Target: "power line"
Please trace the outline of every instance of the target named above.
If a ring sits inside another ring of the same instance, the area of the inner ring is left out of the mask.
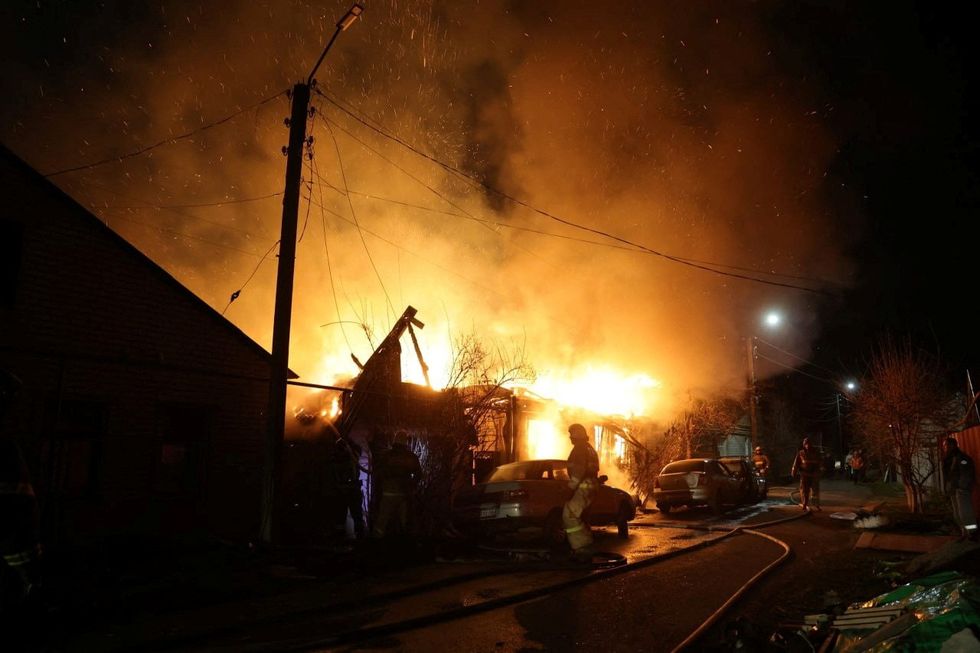
[[[320,177],[320,181],[343,195],[349,194],[361,196],[369,199],[386,202],[439,214],[472,221],[488,226],[503,228],[597,246],[642,254],[649,253],[627,245],[598,241],[526,227],[476,216],[464,210],[441,193],[363,141],[342,126],[332,121],[328,121],[365,148],[421,185],[459,212],[448,211],[352,190],[346,192],[333,186]]]
[[[136,220],[122,216],[116,216],[112,219],[128,222],[163,232],[172,234],[186,239],[199,241],[213,246],[234,251],[254,257],[261,257],[258,253],[230,246],[176,230]]]
[[[281,191],[258,196],[202,203],[172,204],[157,204],[141,200],[136,200],[144,203],[140,206],[120,205],[107,206],[107,208],[129,209],[142,208],[152,208],[168,210],[190,208],[202,208],[256,202],[276,197],[282,196],[284,193]]]
[[[755,337],[756,340],[776,350],[783,354],[791,357],[801,362],[819,369],[834,375],[838,374],[835,371],[828,369],[783,349],[759,337]]]
[[[559,223],[605,237],[677,263],[717,274],[734,278],[825,295],[834,295],[830,291],[744,275],[718,268],[737,268],[718,263],[698,261],[668,254],[601,230],[586,226],[558,216],[500,190],[450,164],[444,162],[428,154],[383,128],[372,124],[318,89],[314,91],[344,113],[371,130],[464,179],[500,197]],[[782,277],[803,279],[817,283],[830,284],[827,280],[800,277],[779,274],[758,270],[752,270],[756,273]]]
[[[478,218],[451,200],[442,193],[369,145],[341,125],[327,118],[323,118],[324,122],[328,125],[339,129],[368,150],[400,171],[407,176],[421,185],[446,203],[460,212],[459,214],[448,212],[444,214],[469,219],[476,222],[499,237],[500,233],[489,225],[504,226],[508,225],[485,219]],[[526,253],[552,267],[557,267],[534,252],[520,245],[512,243],[512,246]]]
[[[389,245],[395,248],[419,259],[431,266],[439,270],[461,279],[471,284],[496,295],[500,297],[506,297],[506,295],[495,289],[460,274],[456,271],[433,262],[431,258],[417,253],[364,227],[360,227],[364,232]],[[345,222],[353,226],[357,226],[352,220],[320,204],[316,204],[321,210],[332,215]]]
[[[165,211],[226,230],[242,234],[248,237],[253,237],[250,232],[236,228],[227,224],[206,219],[198,215],[181,210],[180,205],[160,205],[127,193],[123,193],[106,186],[92,182],[86,180],[85,185],[94,187],[141,204],[141,206],[124,206],[108,204],[104,202],[100,205],[90,200],[87,202],[93,212],[111,210],[129,210],[152,209]],[[253,198],[246,198],[240,201],[257,201],[261,199],[265,199],[282,194],[282,192]],[[129,220],[138,224],[147,224],[141,222]],[[252,255],[259,256],[257,253]]]
[[[823,382],[836,387],[836,383],[834,381],[808,373],[766,356],[762,354],[756,353],[756,356],[779,366],[815,380]]]
[[[287,91],[283,90],[273,95],[219,119],[177,136],[165,139],[153,144],[120,156],[110,157],[93,162],[59,170],[44,174],[44,177],[49,178],[65,174],[93,168],[110,163],[115,163],[144,154],[159,147],[181,141],[207,130],[225,123],[244,113],[261,106],[281,96],[285,95]]]
[[[262,264],[273,250],[279,245],[280,241],[278,239],[262,257],[255,267],[252,272],[240,288],[232,293],[228,302],[224,310],[222,310],[221,314],[223,317],[231,304],[239,297],[241,293],[255,275]]]
[[[349,192],[347,192],[347,199],[353,220],[357,226],[357,230],[366,254],[385,295],[388,307],[391,311],[393,320],[398,316],[395,310],[383,281],[364,238],[356,214]],[[334,143],[345,191],[349,188],[343,161],[338,142],[328,121],[327,124],[328,130]]]
[[[344,322],[340,310],[332,268],[328,245],[326,229],[326,220],[324,210],[322,184],[318,184],[317,189],[319,194],[320,202],[318,205],[320,209],[322,234],[331,291],[333,298],[338,320],[340,323],[341,331],[348,348],[348,351],[353,354],[353,349],[344,327]],[[313,169],[313,183],[321,179],[318,171],[318,165],[314,157],[311,161],[311,165]],[[313,202],[311,192],[310,202]]]

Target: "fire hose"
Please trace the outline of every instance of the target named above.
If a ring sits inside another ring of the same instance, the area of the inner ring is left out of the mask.
[[[708,539],[686,548],[672,551],[635,562],[615,565],[609,568],[601,568],[593,573],[546,586],[440,612],[375,626],[354,629],[315,640],[307,640],[290,644],[276,643],[275,649],[283,651],[301,651],[332,647],[394,634],[454,620],[543,597],[564,590],[578,587],[632,571],[709,546],[740,533],[745,533],[771,540],[784,548],[783,554],[746,582],[695,631],[673,650],[680,651],[695,641],[722,616],[732,604],[765,575],[788,558],[791,549],[786,543],[771,536],[758,532],[753,529],[791,521],[809,515],[808,511],[788,517],[755,524],[752,529],[741,526],[726,530],[711,526],[687,526],[686,528],[711,532],[722,531],[720,536]],[[685,528],[684,526],[664,525],[663,528]]]

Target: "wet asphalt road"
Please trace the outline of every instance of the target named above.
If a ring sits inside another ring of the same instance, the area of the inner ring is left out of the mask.
[[[596,530],[596,546],[601,550],[619,552],[631,562],[650,559],[717,539],[716,543],[611,578],[576,585],[543,597],[468,617],[349,645],[327,646],[315,650],[350,651],[573,651],[577,650],[644,651],[671,651],[756,573],[784,553],[776,543],[747,534],[720,539],[721,534],[743,523],[796,515],[799,508],[787,505],[777,498],[756,506],[746,507],[716,518],[706,511],[683,511],[666,515],[658,513],[640,515],[632,525],[629,539],[619,539],[614,529]],[[407,599],[376,615],[370,626],[399,621],[463,605],[471,605],[528,590],[580,578],[589,574],[580,570],[554,569],[513,573]],[[532,548],[524,541],[513,542],[522,559],[530,559]],[[315,634],[316,624],[310,622],[308,635]],[[711,532],[696,529],[706,525],[718,530]]]
[[[206,651],[273,651],[296,650],[353,651],[531,651],[620,650],[669,651],[682,641],[753,575],[782,554],[780,546],[752,535],[723,536],[740,524],[800,514],[785,498],[775,497],[759,505],[737,509],[717,518],[706,510],[640,514],[631,525],[629,538],[618,538],[615,528],[595,529],[597,549],[621,554],[631,563],[641,562],[642,568],[603,574],[589,569],[542,559],[544,551],[532,536],[501,541],[450,559],[406,568],[344,586],[328,579],[311,579],[307,588],[268,598],[242,596],[239,601],[173,614],[142,614],[128,623],[116,621],[75,637],[58,650],[138,650],[152,643],[153,650]],[[449,611],[482,610],[493,605],[493,609],[442,622],[429,621],[409,631],[398,627],[387,634],[337,640],[337,634],[378,628]],[[377,596],[401,591],[397,599],[379,602]],[[418,586],[434,582],[436,586],[419,593]],[[510,600],[536,591],[532,599]],[[471,580],[439,584],[464,576]]]

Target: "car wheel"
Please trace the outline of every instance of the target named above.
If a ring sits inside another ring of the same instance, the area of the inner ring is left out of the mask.
[[[563,546],[566,542],[566,534],[564,528],[561,511],[556,509],[549,513],[544,526],[544,538],[547,545],[553,548],[557,548]]]
[[[656,506],[659,511],[666,514],[670,512],[671,508],[671,504],[661,503],[656,503]]]
[[[623,501],[620,505],[616,523],[619,537],[622,538],[628,538],[629,532],[629,518],[631,511],[631,506]]]

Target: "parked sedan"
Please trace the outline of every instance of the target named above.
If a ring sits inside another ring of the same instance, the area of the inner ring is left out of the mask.
[[[486,482],[461,491],[455,499],[453,509],[453,522],[460,530],[479,535],[486,535],[530,529],[541,530],[550,542],[558,543],[565,539],[561,516],[563,505],[571,495],[566,460],[549,460],[523,461],[497,466]],[[591,526],[617,525],[619,537],[628,537],[628,524],[636,515],[635,503],[630,495],[622,490],[605,484],[607,476],[599,476],[600,484],[594,500],[583,516]]]
[[[695,507],[708,506],[715,514],[720,514],[726,505],[734,505],[741,501],[741,481],[734,476],[717,459],[701,458],[675,461],[665,466],[655,480],[653,497],[659,510],[667,514],[671,509],[681,506]]]
[[[735,456],[729,456],[718,459],[741,483],[743,499],[749,504],[766,498],[768,491],[768,482],[765,476],[760,473],[748,458]]]

